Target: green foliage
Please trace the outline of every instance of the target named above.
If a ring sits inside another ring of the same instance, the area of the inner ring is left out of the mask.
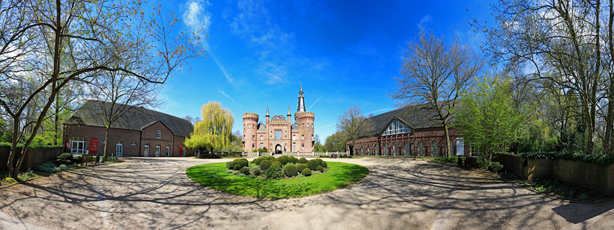
[[[264,159],[260,157],[258,158],[257,158],[252,162],[256,165],[260,165],[261,161]]]
[[[327,163],[325,161],[321,161],[320,166],[321,166],[325,168],[327,167]]]
[[[239,171],[241,174],[248,175],[250,174],[250,172],[249,168],[245,167],[243,169],[242,167]]]
[[[363,166],[338,162],[329,162],[329,168],[325,173],[315,174],[308,177],[298,176],[291,179],[275,180],[270,180],[245,176],[229,174],[224,167],[224,163],[216,163],[200,165],[189,168],[186,172],[187,176],[196,182],[213,189],[234,194],[259,198],[265,198],[282,199],[308,196],[333,191],[337,189],[346,187],[364,178],[370,171]],[[264,174],[264,170],[260,173]]]
[[[259,176],[261,173],[260,169],[257,168],[253,170],[253,174],[257,176]]]
[[[489,167],[489,170],[494,171],[496,173],[498,173],[504,166],[498,162],[492,162]]]
[[[306,176],[310,176],[312,173],[310,169],[308,168],[306,168],[302,170],[301,173],[302,175]]]
[[[524,153],[520,153],[519,156],[528,159],[560,159],[576,161],[583,161],[589,163],[594,163],[599,165],[606,166],[614,163],[614,155],[608,154],[598,153],[592,154],[588,154],[569,152],[528,152]]]
[[[282,167],[282,164],[278,161],[272,161],[271,166],[276,165],[280,167]]]
[[[450,157],[438,157],[434,158],[433,162],[438,163],[449,163],[456,164],[458,161],[458,157],[454,156]]]
[[[293,156],[290,156],[288,160],[290,162],[288,163],[296,164],[298,161],[298,159]]]
[[[264,171],[266,171],[270,166],[271,168],[272,163],[268,160],[263,160],[259,163],[261,164],[259,165],[261,170]]]
[[[316,168],[316,172],[317,171],[323,172],[324,170],[325,169],[321,166],[317,166]]]
[[[267,169],[265,173],[267,179],[281,179],[284,177],[281,166],[277,165],[273,165]]]
[[[248,160],[244,158],[239,158],[241,159],[236,159],[241,168],[246,167],[250,164],[249,163]]]
[[[323,161],[323,160],[319,158],[315,158],[317,159],[313,159],[315,160],[319,163],[317,164],[321,164]]]
[[[63,153],[59,156],[58,156],[56,161],[61,164],[71,164],[71,163],[73,160],[73,155],[70,153]]]
[[[292,164],[287,164],[289,165],[284,166],[284,172],[286,176],[291,177],[296,176],[298,173],[297,168],[296,166]]]
[[[492,159],[492,155],[497,152],[502,152],[514,142],[516,141],[516,135],[525,116],[519,114],[512,105],[512,93],[510,89],[508,80],[503,80],[498,77],[492,78],[485,78],[479,82],[468,92],[464,93],[461,97],[461,101],[462,109],[455,111],[457,115],[458,129],[465,139],[465,143],[474,143],[473,148],[479,149],[482,155],[479,157],[486,160],[487,166]]]
[[[318,161],[314,160],[309,160],[307,164],[309,169],[313,170],[317,170],[316,169],[319,165]]]
[[[279,161],[280,162],[282,166],[287,164],[289,159],[288,156],[284,155],[279,157],[278,156],[277,161]]]
[[[232,138],[232,128],[234,121],[234,119],[230,110],[222,107],[221,103],[217,102],[210,102],[207,104],[203,105],[201,109],[203,119],[195,124],[194,131],[190,137],[185,140],[185,144],[188,148],[197,149],[203,148],[216,149],[227,148],[231,146]]]
[[[302,163],[307,163],[307,160],[306,159],[302,157],[302,159],[301,157],[298,161],[298,163],[304,164]]]
[[[348,141],[347,137],[344,132],[338,131],[337,132],[328,137],[324,145],[324,149],[325,151],[334,152],[338,151],[343,153],[346,149],[346,145]]]
[[[278,159],[273,156],[265,156],[266,159],[272,162],[272,161],[276,161]]]
[[[234,165],[238,163],[234,161],[231,161],[226,163],[226,167],[229,169],[234,169]]]
[[[234,164],[233,169],[234,170],[240,170],[242,168],[240,164],[238,162]]]
[[[268,152],[268,149],[265,147],[262,148],[253,150],[251,151],[254,152],[262,152],[260,153],[264,152]]]
[[[49,173],[54,173],[59,172],[68,168],[67,166],[63,164],[58,167],[57,168],[53,162],[46,162],[41,165],[35,166],[35,170],[37,170]]]
[[[297,167],[297,172],[302,172],[303,169],[307,168],[307,165],[305,164],[298,164]]]

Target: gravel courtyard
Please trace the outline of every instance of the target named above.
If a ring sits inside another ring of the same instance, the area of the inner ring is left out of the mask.
[[[228,161],[230,159],[208,160],[188,158],[127,158],[124,163],[114,164],[64,172],[54,176],[0,190],[0,229],[225,229],[235,229],[245,227],[249,229],[584,229],[612,229],[614,202],[586,203],[569,203],[532,193],[520,187],[494,179],[483,173],[411,159],[376,159],[372,158],[327,160],[359,164],[368,167],[371,172],[365,179],[348,188],[310,197],[276,200],[261,200],[218,192],[195,183],[185,175],[185,170],[191,166],[208,163]]]

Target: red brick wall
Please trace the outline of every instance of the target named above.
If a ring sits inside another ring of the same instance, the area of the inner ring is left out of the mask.
[[[109,131],[108,149],[106,154],[110,155],[111,153],[115,154],[116,149],[116,145],[119,141],[123,143],[123,149],[124,153],[123,156],[139,156],[140,136],[140,131],[120,129],[115,129],[111,128]],[[98,138],[99,141],[98,154],[103,156],[104,146],[103,142],[105,139],[105,128],[101,127],[75,125],[65,124],[64,145],[69,142],[70,138],[76,136],[85,138],[86,144],[85,150],[89,150],[90,138]],[[135,142],[135,146],[131,144]]]
[[[156,146],[160,146],[160,151],[159,156],[164,157],[162,156],[167,156],[166,151],[166,146],[173,148],[173,135],[171,131],[165,126],[161,122],[157,122],[153,124],[144,128],[142,131],[141,152],[141,156],[144,156],[144,149],[145,145],[149,145],[149,157],[156,157]],[[157,133],[158,129],[161,133],[160,138],[157,138]]]

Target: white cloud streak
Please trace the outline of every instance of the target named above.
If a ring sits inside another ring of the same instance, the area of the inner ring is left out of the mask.
[[[226,97],[230,99],[233,103],[241,108],[242,108],[242,106],[236,103],[233,98],[228,95],[228,94],[223,91],[219,89],[217,90]]]
[[[323,97],[323,95],[321,96],[315,100],[313,104],[306,110],[308,111],[312,110],[311,109],[320,99],[321,98]]]
[[[391,108],[387,108],[381,109],[367,113],[366,115],[370,114],[374,113],[373,114],[377,115],[377,113],[383,112],[387,112],[396,108],[392,107],[389,107]]]
[[[329,127],[336,124],[337,123],[332,123],[321,127],[314,130],[315,131],[328,127]]]

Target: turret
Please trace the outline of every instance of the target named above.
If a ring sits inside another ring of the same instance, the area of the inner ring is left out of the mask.
[[[303,95],[304,93],[302,87],[302,82],[301,84],[299,94],[297,109],[297,112],[303,112],[307,111],[305,109],[304,97]]]
[[[256,135],[259,116],[258,114],[248,112],[248,113],[243,114],[243,118],[244,130],[243,132],[244,136],[242,141],[244,145],[243,150],[247,152],[249,152],[253,150],[258,148],[256,145]]]
[[[266,116],[265,114],[266,120],[266,125],[268,126],[270,118],[269,112],[269,108],[267,104]]]

